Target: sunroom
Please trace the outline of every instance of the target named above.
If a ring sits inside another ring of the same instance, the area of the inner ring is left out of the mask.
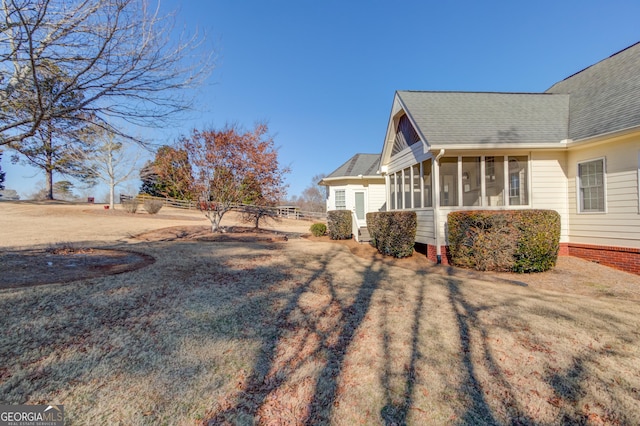
[[[418,216],[416,242],[426,245],[428,257],[438,260],[447,244],[446,235],[447,214],[453,210],[492,209],[553,208],[562,214],[566,208],[566,130],[567,98],[535,94],[434,92],[397,92],[394,100],[381,160],[381,171],[386,178],[387,205],[390,210],[415,210]]]

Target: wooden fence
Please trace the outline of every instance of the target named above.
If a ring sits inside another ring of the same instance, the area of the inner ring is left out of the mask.
[[[198,210],[198,203],[195,201],[183,200],[179,200],[166,197],[156,197],[146,194],[128,195],[120,194],[120,203],[134,199],[142,204],[147,200],[159,200],[163,202],[163,206],[170,207],[193,210]],[[294,206],[278,206],[273,208],[274,212],[274,216],[299,220],[320,221],[326,221],[326,212],[316,212],[302,211]],[[240,211],[256,207],[251,205],[240,204],[233,207]]]

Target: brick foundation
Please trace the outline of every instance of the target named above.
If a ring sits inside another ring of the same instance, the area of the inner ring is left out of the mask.
[[[437,262],[437,247],[434,245],[427,245],[427,258],[433,262]],[[441,263],[444,265],[448,265],[450,264],[449,260],[449,256],[447,246],[441,246]]]
[[[618,269],[624,271],[640,275],[640,249],[611,246],[601,246],[584,244],[568,243],[568,255],[580,258]]]
[[[584,244],[566,243],[560,243],[559,256],[573,256],[604,265],[627,272],[640,275],[640,249],[609,246],[601,246]],[[427,244],[426,251],[427,258],[433,262],[437,261],[437,254],[436,246]],[[447,246],[441,246],[441,263],[444,265],[450,265]]]

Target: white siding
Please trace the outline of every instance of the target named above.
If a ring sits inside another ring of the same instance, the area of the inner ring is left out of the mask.
[[[434,217],[434,213],[433,209],[421,209],[416,211],[418,224],[416,234],[416,242],[424,244],[428,244],[435,245],[434,223],[433,221]]]
[[[331,182],[329,194],[327,201],[327,211],[335,210],[335,190],[345,190],[346,210],[353,210],[355,207],[355,197],[354,193],[358,191],[364,191],[366,194],[365,199],[366,213],[373,211],[376,212],[381,210],[385,206],[386,198],[385,191],[386,191],[382,176],[378,181],[366,180],[358,179],[354,181],[358,182],[353,184],[354,180],[343,180]]]
[[[577,243],[640,248],[640,221],[638,193],[638,154],[640,150],[640,135],[633,136],[592,147],[570,151],[568,157],[568,168],[569,178],[568,182],[569,216],[570,227],[569,232],[569,240],[573,243]],[[605,158],[606,178],[605,200],[606,208],[606,213],[578,213],[578,204],[576,184],[577,163],[598,158]]]
[[[568,242],[569,234],[568,205],[567,164],[567,156],[566,152],[532,152],[530,164],[531,166],[531,207],[535,209],[547,209],[557,211],[561,217],[561,242]]]
[[[386,208],[386,188],[384,184],[370,184],[368,187],[368,207],[367,212],[375,212],[388,210]]]
[[[422,143],[418,143],[404,150],[393,157],[388,165],[388,173],[392,173],[410,167],[415,164],[417,164],[431,157],[431,155],[426,149]]]

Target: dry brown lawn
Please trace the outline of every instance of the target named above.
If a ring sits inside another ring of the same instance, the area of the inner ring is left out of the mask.
[[[74,250],[126,250],[155,258],[153,265],[116,275],[80,279],[65,283],[0,289],[0,404],[64,404],[68,424],[416,424],[631,425],[640,423],[640,277],[574,259],[562,260],[555,271],[537,275],[481,274],[433,265],[421,257],[400,261],[379,258],[366,246],[292,238],[309,227],[309,223],[290,221],[268,225],[291,237],[287,240],[229,233],[226,238],[206,238],[198,228],[207,224],[197,213],[163,209],[158,216],[105,213],[101,206],[0,202],[0,248],[5,255],[72,246]],[[25,271],[7,267],[0,256],[0,274],[18,279]],[[231,216],[222,225],[238,225]]]

